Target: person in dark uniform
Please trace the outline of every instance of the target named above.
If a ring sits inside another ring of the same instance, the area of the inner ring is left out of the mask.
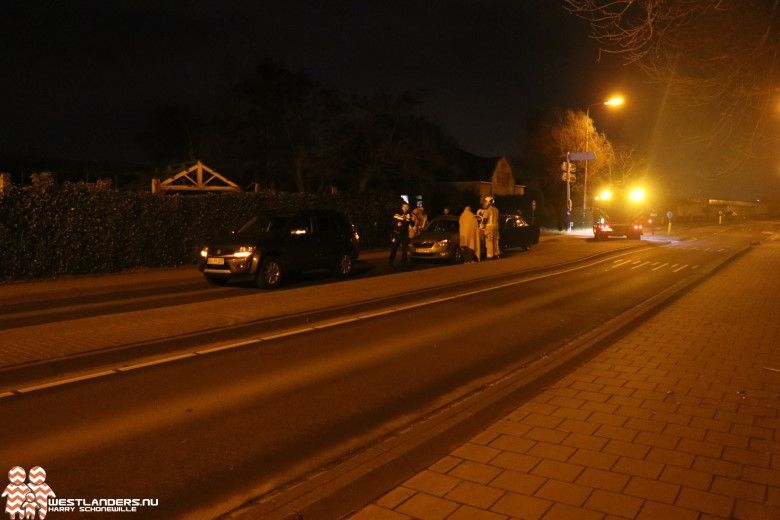
[[[410,228],[415,226],[414,216],[409,211],[410,207],[408,203],[401,204],[401,211],[394,214],[393,219],[393,230],[391,236],[391,246],[389,260],[390,266],[394,266],[395,257],[400,246],[402,257],[402,264],[405,265],[408,263],[408,250],[410,233],[409,232]]]

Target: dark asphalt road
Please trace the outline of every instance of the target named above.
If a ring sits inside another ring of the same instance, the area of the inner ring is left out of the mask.
[[[159,497],[159,509],[133,518],[160,517],[171,518],[233,503],[236,497],[275,485],[280,476],[295,473],[297,465],[333,456],[349,445],[358,445],[392,425],[397,426],[465,392],[475,379],[504,371],[594,327],[737,248],[761,238],[759,230],[748,231],[733,228],[698,239],[639,251],[577,270],[487,292],[234,350],[0,400],[0,408],[5,427],[0,432],[0,458],[8,467],[41,465],[48,471],[50,483],[59,497]]]

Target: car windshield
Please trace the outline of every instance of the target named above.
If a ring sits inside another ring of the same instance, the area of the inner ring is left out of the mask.
[[[251,236],[283,229],[289,224],[291,215],[261,215],[252,218],[239,228],[236,234],[240,235]]]
[[[453,220],[445,219],[438,220],[434,219],[428,226],[427,231],[441,232],[450,233],[456,233],[459,229],[459,225],[457,220]]]

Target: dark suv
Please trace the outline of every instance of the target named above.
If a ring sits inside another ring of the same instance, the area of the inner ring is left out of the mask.
[[[359,251],[359,236],[354,226],[340,213],[327,210],[302,210],[295,212],[263,212],[252,218],[240,228],[221,239],[213,241],[201,250],[199,267],[208,282],[215,285],[225,283],[231,280],[254,280],[259,287],[276,289],[287,275],[296,272],[325,268],[329,269],[338,277],[345,277],[350,274]]]

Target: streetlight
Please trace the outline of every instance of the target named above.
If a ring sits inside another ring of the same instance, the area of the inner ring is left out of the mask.
[[[592,107],[601,105],[608,106],[619,106],[623,104],[625,100],[622,96],[614,96],[605,101],[594,102],[587,106],[586,113],[586,120],[590,122],[590,118],[589,114]],[[588,170],[588,162],[586,159],[584,167],[584,176],[583,199],[583,213],[587,208],[587,192]],[[586,127],[586,133],[585,152],[588,152],[589,144],[589,129]]]

